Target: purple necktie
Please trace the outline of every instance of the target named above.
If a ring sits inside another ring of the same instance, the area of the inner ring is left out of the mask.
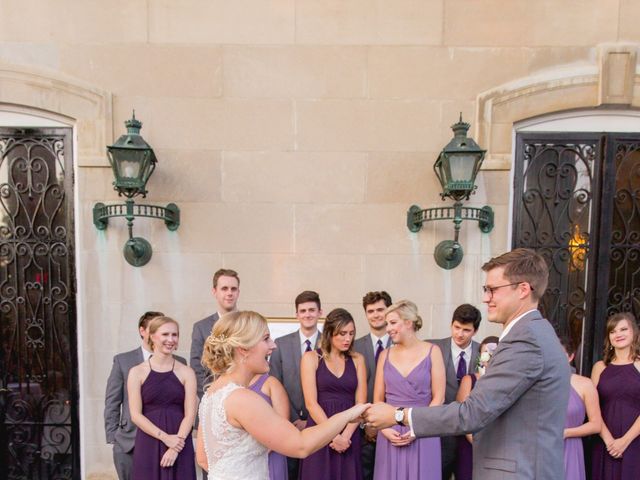
[[[379,356],[382,351],[384,350],[383,345],[381,340],[379,339],[377,342],[377,346],[375,354],[375,363],[377,366]]]
[[[312,351],[311,344],[310,340],[308,338],[305,342],[306,346],[305,351],[306,352]]]
[[[467,367],[466,362],[464,357],[465,353],[466,352],[462,351],[459,356],[459,361],[457,371],[457,377],[459,383],[466,374],[467,372]]]

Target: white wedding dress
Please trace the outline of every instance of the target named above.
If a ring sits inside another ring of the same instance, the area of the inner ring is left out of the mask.
[[[257,441],[247,432],[228,423],[224,403],[228,396],[234,391],[244,387],[231,383],[212,393],[205,393],[199,408],[199,416],[204,438],[204,442],[208,465],[208,480],[269,480],[268,461],[268,449]]]

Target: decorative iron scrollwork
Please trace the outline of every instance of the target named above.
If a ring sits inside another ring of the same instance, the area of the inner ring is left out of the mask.
[[[1,440],[8,479],[70,479],[78,476],[75,360],[75,296],[73,274],[73,220],[70,145],[71,132],[67,129],[42,129],[32,130],[0,129],[0,332],[3,352],[0,373],[1,400],[0,405],[0,420],[3,424]]]

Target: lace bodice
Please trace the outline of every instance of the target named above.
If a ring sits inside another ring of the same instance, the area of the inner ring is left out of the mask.
[[[268,465],[268,450],[247,432],[228,423],[224,403],[228,396],[234,391],[244,387],[230,383],[215,392],[205,394],[199,408],[199,416],[203,431],[205,449],[209,468],[208,473],[209,480],[244,480],[248,479],[261,480],[269,480]]]

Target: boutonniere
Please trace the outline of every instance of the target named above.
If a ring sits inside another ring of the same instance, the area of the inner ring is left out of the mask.
[[[477,363],[476,368],[480,375],[484,375],[486,370],[486,366],[489,362],[495,352],[497,348],[497,343],[487,343],[485,346],[486,350],[479,355]]]

